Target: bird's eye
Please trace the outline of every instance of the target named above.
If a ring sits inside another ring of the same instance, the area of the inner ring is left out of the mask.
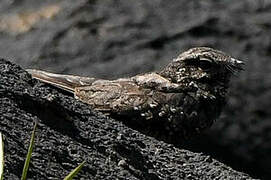
[[[200,60],[199,64],[200,62],[199,66],[201,69],[206,70],[210,69],[212,67],[212,63],[210,61],[206,60]]]

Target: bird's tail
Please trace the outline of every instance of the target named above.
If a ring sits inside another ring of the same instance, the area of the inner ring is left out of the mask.
[[[76,87],[79,87],[91,85],[96,79],[95,78],[83,77],[70,75],[66,75],[56,74],[44,71],[32,69],[27,69],[27,72],[31,74],[33,78],[37,79],[41,81],[52,85],[65,90],[73,93]]]

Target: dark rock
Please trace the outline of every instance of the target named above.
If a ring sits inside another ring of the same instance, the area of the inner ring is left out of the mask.
[[[32,79],[29,74],[18,66],[2,59],[0,61],[0,101],[1,105],[0,110],[1,115],[0,130],[4,134],[5,154],[5,168],[4,179],[19,179],[21,174],[34,122],[38,122],[35,144],[28,174],[28,178],[33,179],[57,179],[62,178],[66,175],[82,161],[87,161],[78,176],[84,179],[103,179],[107,178],[114,179],[120,178],[129,179],[216,179],[251,179],[248,175],[235,171],[221,163],[210,157],[200,153],[195,153],[182,149],[178,149],[173,146],[143,135],[127,127],[120,122],[93,111],[85,104],[75,99],[71,95],[66,95],[51,87]]]

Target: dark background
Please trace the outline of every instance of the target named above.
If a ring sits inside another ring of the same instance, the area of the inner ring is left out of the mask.
[[[73,74],[103,78],[116,78],[154,70],[158,70],[181,52],[191,47],[198,46],[209,46],[223,51],[246,62],[245,71],[235,78],[232,83],[229,95],[228,104],[223,113],[211,129],[206,131],[203,135],[188,142],[185,147],[195,152],[204,152],[236,169],[247,173],[254,177],[266,179],[271,179],[271,115],[270,111],[271,83],[271,1],[259,0],[245,0],[241,1],[231,0],[207,0],[203,1],[193,0],[136,0],[64,0],[60,1],[14,0],[0,0],[0,56],[20,65],[25,68],[36,68],[61,73]]]

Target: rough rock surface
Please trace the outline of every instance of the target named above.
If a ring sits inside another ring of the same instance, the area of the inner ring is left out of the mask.
[[[65,176],[78,164],[83,161],[87,161],[78,177],[85,179],[186,179],[251,179],[248,175],[238,172],[210,157],[200,153],[195,153],[182,149],[178,149],[173,146],[143,135],[125,126],[119,122],[92,111],[88,106],[68,95],[65,95],[53,88],[33,80],[30,75],[18,66],[2,59],[0,61],[0,101],[1,105],[0,110],[1,115],[0,130],[4,135],[5,151],[5,179],[19,179],[23,166],[32,128],[33,128],[33,122],[38,121],[38,126],[34,150],[28,175],[29,178],[36,179],[58,179]]]
[[[104,0],[100,1],[92,0],[39,1],[35,0],[0,0],[0,56],[10,59],[24,67],[33,68],[38,68],[55,72],[92,76],[103,78],[112,78],[135,74],[160,68],[180,52],[193,46],[211,46],[246,61],[246,71],[242,73],[240,78],[234,80],[230,93],[228,105],[220,119],[216,122],[211,131],[207,131],[206,135],[199,138],[187,145],[190,149],[208,153],[214,155],[233,167],[255,176],[267,179],[271,179],[271,132],[270,89],[271,65],[270,61],[271,51],[271,12],[271,2],[264,0],[257,1],[253,0],[239,1],[233,0],[223,1],[207,0],[203,1],[193,0],[164,0]]]

